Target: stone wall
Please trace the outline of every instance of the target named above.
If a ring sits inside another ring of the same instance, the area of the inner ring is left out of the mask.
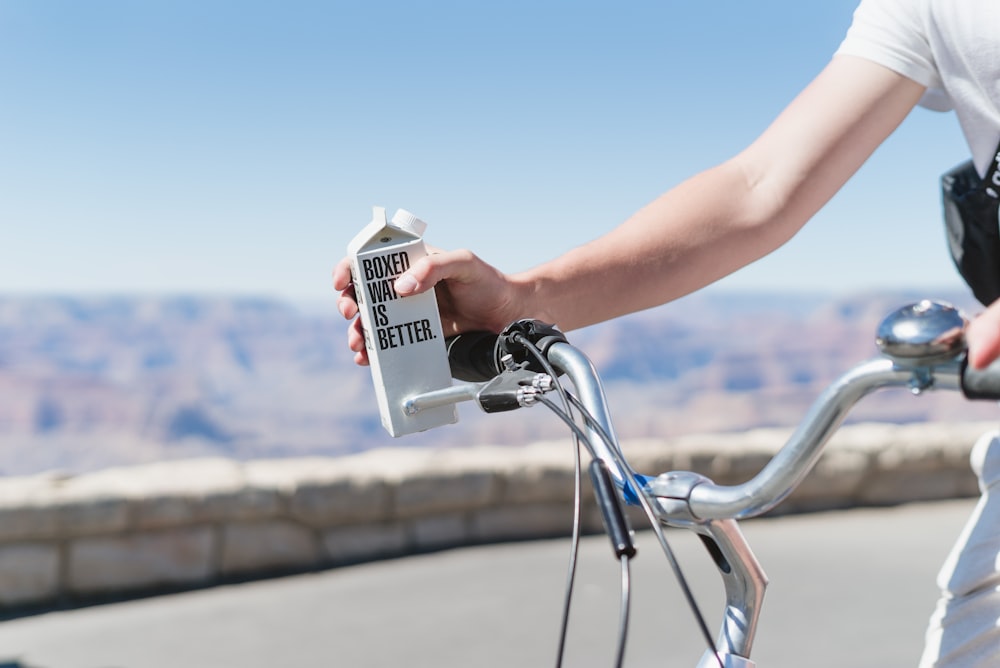
[[[0,479],[0,609],[12,611],[196,587],[275,574],[323,568],[462,545],[569,535],[573,492],[573,454],[568,440],[521,447],[480,446],[463,449],[385,449],[347,457],[238,462],[220,459],[176,461],[69,476],[52,474]],[[842,428],[804,483],[777,509],[780,513],[969,496],[978,492],[967,462],[971,445],[990,424],[926,424],[907,426],[871,424]],[[695,470],[721,483],[739,483],[756,474],[789,434],[785,431],[761,430],[735,435],[693,436],[666,441],[631,441],[622,446],[637,471],[651,475],[670,470]],[[597,513],[588,509],[584,523],[589,532],[599,528]]]

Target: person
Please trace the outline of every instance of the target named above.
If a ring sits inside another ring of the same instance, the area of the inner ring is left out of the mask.
[[[497,331],[519,318],[538,318],[567,331],[666,303],[703,287],[768,254],[790,239],[842,186],[917,105],[956,112],[978,173],[984,175],[996,156],[1000,129],[1000,4],[990,0],[861,0],[844,40],[827,65],[751,144],[724,162],[672,188],[601,237],[521,273],[505,274],[467,250],[438,251],[414,263],[396,282],[395,289],[403,297],[436,287],[445,334],[484,329]],[[1000,490],[1000,435],[986,434],[974,447],[972,458],[982,491],[978,505],[939,575],[942,596],[929,624],[920,666],[1000,666]],[[966,332],[970,365],[982,369],[1000,356],[1000,300],[973,319]],[[333,271],[334,288],[339,291],[338,310],[349,321],[348,345],[359,365],[368,363],[346,258]]]

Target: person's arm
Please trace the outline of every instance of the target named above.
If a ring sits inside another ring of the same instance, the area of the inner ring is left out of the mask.
[[[685,182],[651,203],[609,234],[513,278],[525,286],[522,303],[532,315],[571,329],[671,301],[725,276],[776,249],[794,235],[810,217],[831,198],[912,109],[925,89],[915,82],[871,62],[853,57],[836,57],[753,144],[732,159]]]
[[[569,330],[662,304],[701,288],[771,252],[793,236],[816,211],[826,203],[915,106],[925,87],[869,60],[838,55],[754,143],[730,160],[698,175],[667,192],[606,235],[525,272],[506,277],[467,251],[433,254],[418,261],[395,283],[399,295],[416,294],[437,285],[446,334],[480,328],[497,331],[508,322],[523,317],[538,318]],[[363,358],[357,324],[348,343]],[[356,313],[347,291],[341,301],[342,314]],[[338,290],[348,287],[342,278]]]

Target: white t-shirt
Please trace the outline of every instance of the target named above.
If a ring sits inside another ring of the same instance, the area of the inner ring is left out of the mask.
[[[993,158],[1000,136],[1000,3],[996,0],[862,0],[855,12],[853,22],[837,53],[863,57],[887,67],[927,87],[921,105],[940,111],[954,109],[970,147],[975,164],[982,175]]]

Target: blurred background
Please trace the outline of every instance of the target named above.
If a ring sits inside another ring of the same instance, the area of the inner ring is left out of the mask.
[[[352,363],[329,274],[375,206],[407,209],[429,223],[426,241],[442,248],[467,247],[505,271],[519,271],[601,235],[671,186],[741,150],[821,70],[844,36],[857,0],[713,2],[575,0],[478,2],[377,0],[0,0],[0,517],[0,613],[20,605],[56,606],[191,587],[489,541],[562,534],[569,517],[552,497],[550,459],[477,456],[478,449],[432,452],[430,448],[521,444],[550,438],[569,445],[564,426],[540,410],[496,417],[462,405],[459,424],[394,441],[379,424],[370,374]],[[918,109],[802,233],[775,253],[694,296],[571,335],[602,370],[622,440],[793,425],[828,382],[874,353],[875,326],[889,310],[927,296],[977,310],[946,253],[937,177],[969,156],[953,116]],[[441,664],[446,648],[507,661],[504,650],[538,647],[548,657],[557,611],[543,597],[560,595],[564,561],[539,557],[540,542],[466,552],[328,570],[331,586],[318,586],[319,574],[137,602],[34,615],[0,624],[0,666],[272,665],[357,657],[357,665],[386,665],[380,650]],[[852,516],[841,533],[831,534],[831,513],[816,514],[776,535],[774,604],[787,592],[805,594],[773,628],[790,628],[822,599],[840,643],[811,658],[845,664],[836,650],[863,647],[873,666],[912,663],[934,597],[932,575],[959,523],[917,506],[907,524],[885,509],[868,525]],[[950,482],[966,474],[964,443],[951,433],[924,450],[907,440],[896,458],[851,450],[810,483],[841,493],[837,507],[874,496],[883,503],[958,495]],[[996,406],[895,391],[867,399],[848,420],[903,424],[995,419]],[[577,646],[592,662],[607,646],[587,625]],[[788,641],[814,642],[799,631],[781,635],[776,661],[802,655]],[[546,488],[541,495],[495,480],[505,470]],[[582,610],[614,612],[585,585]],[[320,460],[392,445],[424,449]],[[891,470],[888,481],[871,479],[867,464]],[[850,571],[863,549],[868,580]],[[878,589],[895,609],[880,608],[869,592]],[[662,628],[651,636],[658,657],[664,648]],[[441,483],[441,460],[456,477]]]
[[[855,0],[698,3],[522,2],[168,2],[3,0],[0,14],[0,473],[13,474],[53,469],[86,470],[117,464],[216,454],[240,458],[346,453],[392,443],[379,426],[368,372],[352,366],[329,272],[376,205],[407,208],[428,222],[427,242],[443,247],[469,247],[505,271],[521,270],[599,235],[688,175],[723,160],[752,140],[830,58],[850,22]],[[874,326],[887,310],[915,297],[943,297],[975,310],[946,253],[937,186],[938,175],[968,157],[954,117],[918,109],[823,212],[786,247],[694,297],[578,334],[616,389],[624,437],[794,423],[825,382],[872,353]],[[474,441],[506,444],[550,433],[541,416],[495,422],[466,409],[461,424],[405,440],[405,445],[459,445]],[[910,421],[984,415],[984,408],[906,397],[873,404],[859,419]]]

